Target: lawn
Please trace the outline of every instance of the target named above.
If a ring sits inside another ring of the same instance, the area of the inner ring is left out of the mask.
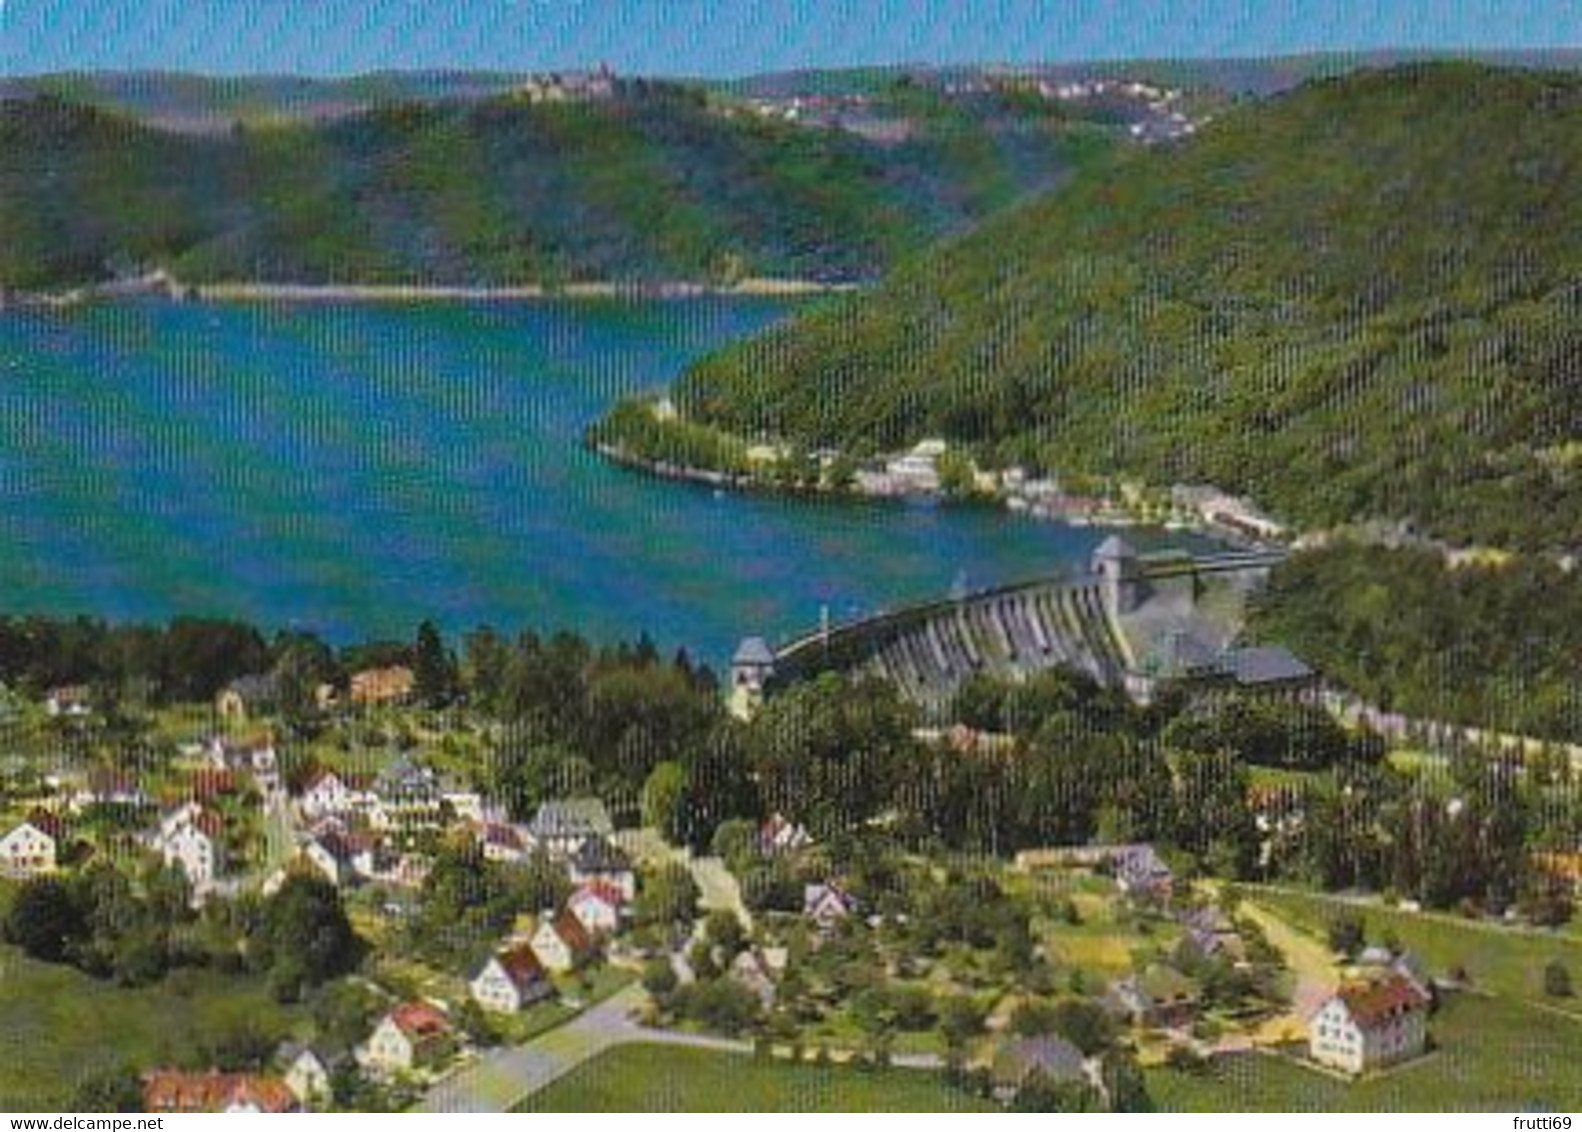
[[[212,1034],[252,1021],[265,1032],[287,1032],[302,1022],[301,1011],[275,1005],[259,981],[196,970],[179,971],[156,985],[131,990],[94,980],[69,967],[35,962],[11,947],[0,947],[0,1070],[0,1111],[59,1110],[69,1105],[78,1077],[125,1063],[143,1070],[176,1059]]]
[[[898,1069],[871,1071],[847,1067],[758,1061],[742,1054],[644,1044],[620,1045],[577,1068],[516,1108],[522,1112],[848,1112],[993,1111],[988,1103],[948,1087],[939,1077],[924,1071]]]
[[[1438,1049],[1419,1062],[1351,1084],[1274,1056],[1243,1054],[1220,1058],[1206,1071],[1197,1075],[1164,1068],[1147,1069],[1149,1088],[1157,1108],[1164,1111],[1564,1111],[1582,1108],[1582,1078],[1576,1071],[1582,1052],[1582,1023],[1505,998],[1468,995],[1453,996],[1430,1022],[1430,1034]]]
[[[1312,894],[1245,887],[1246,896],[1323,940],[1328,923],[1340,911],[1354,911],[1363,916],[1368,942],[1377,944],[1390,932],[1421,958],[1432,974],[1442,975],[1455,966],[1464,967],[1476,988],[1519,999],[1541,1002],[1569,1011],[1582,1013],[1582,999],[1546,999],[1542,987],[1543,968],[1551,961],[1560,960],[1571,970],[1573,978],[1582,979],[1582,941],[1573,934],[1515,930],[1438,913],[1411,913],[1379,906],[1359,906]]]

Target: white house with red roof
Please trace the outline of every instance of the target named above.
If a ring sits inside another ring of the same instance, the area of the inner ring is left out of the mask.
[[[602,878],[580,883],[567,899],[565,907],[591,935],[613,934],[618,928],[627,903],[626,893],[617,885]]]
[[[323,768],[314,773],[304,785],[299,804],[304,815],[311,819],[347,813],[353,808],[353,792],[343,778],[331,769]]]
[[[452,1031],[449,1021],[441,1010],[427,1002],[413,1001],[396,1006],[382,1018],[366,1042],[357,1052],[357,1060],[367,1070],[378,1075],[404,1073],[435,1064],[451,1047]]]
[[[60,830],[58,825],[35,815],[15,826],[0,841],[0,874],[15,877],[31,877],[50,873],[56,870]]]
[[[1344,985],[1316,1011],[1309,1026],[1310,1055],[1319,1063],[1357,1074],[1422,1055],[1426,1046],[1429,999],[1408,978],[1394,973],[1374,981]]]
[[[530,945],[520,942],[491,956],[469,984],[473,999],[484,1009],[500,1013],[514,1013],[554,995],[554,987],[544,967]]]
[[[543,965],[552,972],[561,973],[572,971],[594,955],[596,951],[596,943],[591,933],[567,907],[557,913],[541,915],[537,929],[531,938],[531,947]]]

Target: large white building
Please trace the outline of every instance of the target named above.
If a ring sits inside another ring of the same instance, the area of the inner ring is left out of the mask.
[[[0,874],[20,877],[35,876],[53,872],[57,865],[57,839],[54,833],[44,827],[47,823],[41,821],[27,820],[16,826],[0,839]]]
[[[1429,1000],[1411,981],[1398,973],[1374,981],[1343,986],[1318,1009],[1310,1024],[1310,1054],[1316,1062],[1356,1074],[1419,1056],[1425,1051]]]

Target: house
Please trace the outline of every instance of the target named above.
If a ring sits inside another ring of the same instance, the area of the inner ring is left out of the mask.
[[[261,779],[274,780],[278,772],[278,759],[272,737],[268,733],[245,740],[235,740],[225,737],[215,737],[210,744],[208,756],[214,768],[223,771],[245,771]]]
[[[409,1072],[434,1065],[449,1052],[452,1042],[452,1029],[444,1013],[430,1003],[413,1001],[396,1006],[382,1018],[358,1053],[358,1061],[372,1073],[388,1075]]]
[[[732,714],[741,719],[749,719],[762,704],[767,685],[773,677],[775,669],[775,658],[772,650],[763,637],[751,636],[742,640],[732,658],[730,670],[730,689],[728,707]]]
[[[11,829],[0,841],[0,874],[13,877],[30,877],[50,873],[56,870],[60,831],[59,823],[36,814]]]
[[[570,856],[568,867],[569,877],[575,885],[598,881],[612,885],[621,892],[625,900],[634,900],[636,892],[636,879],[629,857],[605,837],[595,836],[586,839]]]
[[[1311,1021],[1309,1036],[1310,1054],[1316,1062],[1356,1074],[1421,1055],[1426,1047],[1429,1000],[1406,977],[1392,973],[1376,980],[1346,984],[1320,1006]]]
[[[821,930],[829,930],[852,914],[856,908],[855,901],[844,889],[834,882],[804,886],[804,916],[814,921]]]
[[[354,862],[360,848],[353,838],[337,829],[331,828],[324,830],[302,843],[298,851],[299,858],[310,866],[327,881],[338,888],[352,885],[360,876]]]
[[[629,897],[620,887],[606,880],[595,879],[579,884],[567,899],[565,907],[583,926],[590,935],[611,934],[618,929],[621,916]]]
[[[350,699],[353,704],[367,706],[404,703],[411,697],[414,685],[414,673],[408,666],[396,665],[365,670],[352,674],[350,681]]]
[[[284,1081],[302,1107],[307,1108],[321,1104],[330,1099],[332,1094],[330,1075],[331,1060],[307,1044],[285,1043],[277,1053],[277,1062],[285,1068]]]
[[[529,853],[529,845],[522,832],[512,825],[501,822],[486,822],[478,827],[478,840],[485,860],[503,863],[519,863],[526,859]]]
[[[197,896],[212,886],[224,867],[223,820],[217,812],[200,807],[192,814],[185,806],[165,820],[152,845],[168,866],[179,868],[185,875]]]
[[[739,952],[731,962],[728,972],[728,978],[755,994],[763,1008],[767,1009],[773,1005],[776,995],[775,983],[767,959],[757,950],[752,948]]]
[[[220,718],[231,721],[243,721],[275,710],[279,702],[279,682],[273,674],[252,674],[240,677],[230,682],[215,697],[215,711]]]
[[[543,965],[531,946],[519,944],[493,954],[470,983],[472,998],[484,1009],[501,1013],[515,1013],[554,994],[554,987]]]
[[[1201,996],[1198,985],[1186,975],[1166,964],[1153,963],[1140,974],[1114,982],[1107,996],[1107,1004],[1114,1012],[1136,1026],[1154,1028],[1175,1028],[1190,1025],[1199,1007]]]
[[[164,1070],[157,1070],[144,1077],[143,1095],[145,1112],[154,1113],[281,1113],[300,1111],[298,1098],[281,1078],[253,1074]]]
[[[804,826],[792,822],[779,813],[775,813],[763,823],[759,831],[759,846],[762,853],[767,856],[796,852],[812,844],[812,839]]]
[[[1246,943],[1232,921],[1217,908],[1208,907],[1191,910],[1180,918],[1187,932],[1182,939],[1206,958],[1222,958],[1234,963],[1246,962],[1247,956]]]
[[[999,1047],[993,1059],[992,1072],[996,1097],[1004,1101],[1011,1099],[1017,1091],[1035,1078],[1056,1085],[1088,1081],[1085,1061],[1079,1049],[1059,1036],[1039,1036],[1008,1040]]]
[[[45,699],[45,711],[52,718],[80,718],[92,713],[92,704],[90,690],[84,685],[64,685],[49,690]]]
[[[546,801],[540,805],[528,827],[532,839],[554,857],[567,858],[589,838],[607,838],[613,831],[613,824],[602,801],[590,797]]]
[[[88,772],[84,787],[73,796],[70,803],[73,810],[80,811],[91,806],[127,806],[140,807],[148,804],[148,798],[131,775],[108,768],[96,767]]]
[[[1173,873],[1150,844],[1115,846],[1106,854],[1119,890],[1135,900],[1157,903],[1168,902],[1173,892]]]
[[[531,939],[531,947],[545,968],[555,973],[565,973],[578,968],[596,953],[595,940],[578,918],[566,908],[553,915],[547,912],[540,916],[538,926]]]
[[[352,805],[352,793],[344,780],[332,770],[320,769],[313,774],[304,785],[299,804],[303,813],[311,819],[329,815],[343,814],[349,811]]]

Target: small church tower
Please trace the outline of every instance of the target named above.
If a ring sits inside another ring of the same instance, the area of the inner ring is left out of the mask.
[[[743,639],[733,657],[730,670],[730,688],[728,706],[732,714],[742,719],[751,718],[763,701],[765,686],[774,674],[775,658],[767,642],[761,637],[754,636]]]
[[[1137,550],[1118,535],[1110,535],[1096,548],[1091,558],[1091,571],[1100,578],[1105,606],[1112,617],[1133,612],[1142,602],[1146,585]]]

